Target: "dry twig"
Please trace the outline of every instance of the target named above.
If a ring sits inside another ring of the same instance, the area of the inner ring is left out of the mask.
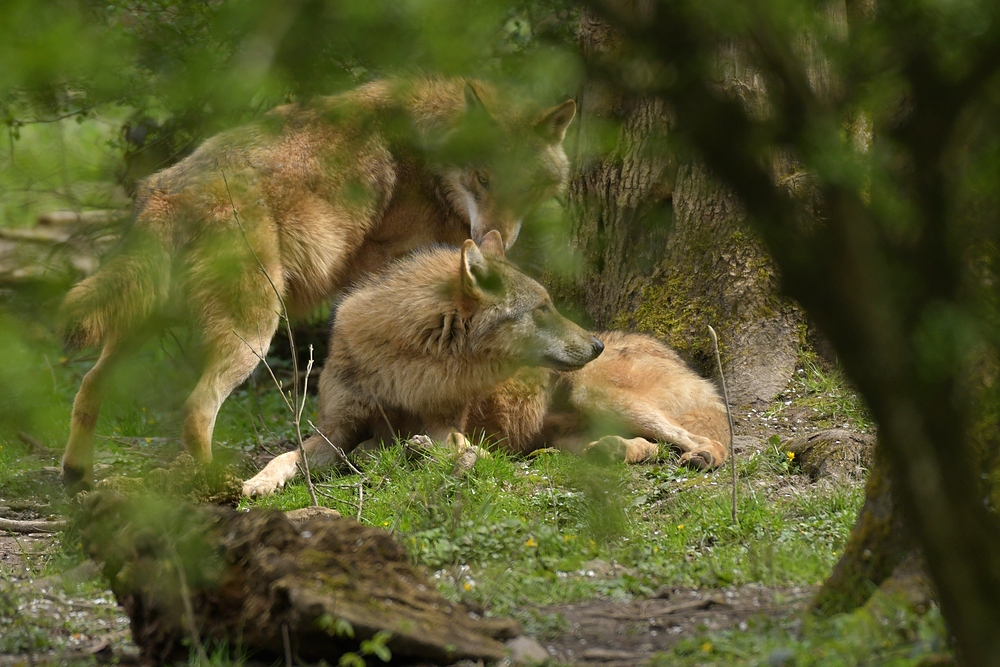
[[[734,427],[728,395],[725,378],[722,367],[717,335],[713,327],[709,325],[708,327],[714,350],[721,381],[726,409],[730,435],[730,466],[732,493],[732,520],[735,525],[738,521],[737,498],[737,481],[735,465],[734,432]]]
[[[177,572],[184,611],[185,623],[192,642],[197,652],[201,665],[209,665],[208,657],[202,644],[194,619],[194,612],[189,589],[184,572],[184,568],[176,549],[171,546],[171,550],[173,551],[171,559]]]

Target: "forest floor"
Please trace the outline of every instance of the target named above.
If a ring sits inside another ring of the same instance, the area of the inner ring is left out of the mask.
[[[317,477],[321,503],[393,534],[447,597],[491,614],[513,616],[558,664],[767,665],[939,664],[948,660],[943,622],[935,607],[921,616],[891,602],[826,619],[809,611],[812,597],[839,557],[863,499],[863,475],[812,478],[782,448],[792,436],[835,427],[863,433],[873,430],[863,408],[838,373],[806,354],[785,393],[772,403],[736,413],[739,518],[733,523],[728,468],[701,473],[678,467],[676,454],[663,450],[659,459],[643,465],[599,465],[552,452],[515,460],[500,454],[481,460],[462,480],[451,477],[452,461],[444,451],[418,465],[404,462],[398,445],[356,462],[360,474],[323,473]],[[70,510],[57,471],[75,392],[95,356],[66,357],[55,331],[55,310],[72,272],[57,286],[31,283],[34,272],[2,272],[4,305],[0,313],[0,390],[0,519],[63,519]],[[66,531],[47,535],[0,534],[0,665],[137,663],[127,620],[95,563],[85,559],[77,534]],[[0,216],[8,227],[0,244],[0,263],[51,267],[66,261],[32,229],[36,251],[26,255],[21,232],[52,208],[115,209],[128,202],[110,177],[121,158],[111,140],[120,133],[121,118],[25,126],[16,149],[0,153]],[[97,425],[96,477],[142,475],[169,462],[178,454],[181,405],[195,378],[184,353],[191,341],[173,333],[146,347],[136,363],[118,373]],[[292,418],[264,370],[260,370],[224,404],[215,429],[215,456],[249,476],[274,454],[290,446]],[[276,496],[243,505],[291,509],[310,504],[304,484],[294,483]],[[60,245],[89,258],[102,239],[59,238]],[[253,658],[212,653],[213,664],[252,664]],[[271,361],[279,379],[292,379],[287,365]],[[315,399],[310,397],[305,416],[314,416]]]
[[[926,664],[947,658],[945,632],[936,607],[921,616],[891,603],[825,619],[809,610],[812,597],[838,559],[863,498],[863,474],[815,479],[803,473],[781,445],[794,435],[835,427],[863,433],[872,430],[863,409],[836,372],[823,372],[815,360],[806,359],[784,395],[772,405],[736,413],[739,518],[733,523],[729,469],[698,473],[677,465],[677,455],[665,449],[657,461],[640,465],[601,465],[550,451],[520,459],[498,454],[480,460],[465,478],[452,478],[453,459],[443,449],[421,463],[406,462],[398,444],[357,459],[358,474],[320,473],[317,477],[320,503],[391,533],[426,570],[444,596],[490,614],[512,616],[558,663],[600,665],[807,664]],[[76,537],[69,533],[0,536],[0,665],[126,663],[138,661],[126,618],[95,564],[85,560]],[[179,390],[190,373],[166,345],[150,353],[110,396],[98,425],[97,477],[137,476],[168,463],[178,452]],[[53,431],[33,434],[43,447],[8,438],[0,441],[0,517],[20,519],[64,517],[68,506],[58,478],[58,451],[71,397],[89,361],[63,359],[49,366],[45,382],[58,407],[51,411]],[[246,475],[289,445],[292,423],[280,397],[261,373],[226,401],[216,428],[217,455]],[[304,483],[294,483],[275,496],[242,504],[287,510],[310,504]],[[217,654],[212,662],[253,664],[252,657]],[[316,408],[311,397],[306,416]]]

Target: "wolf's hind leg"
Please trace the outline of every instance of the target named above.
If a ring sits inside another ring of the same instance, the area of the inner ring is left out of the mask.
[[[621,407],[616,416],[628,430],[644,438],[668,443],[682,451],[681,464],[700,469],[715,469],[728,459],[728,450],[718,441],[698,435],[687,430],[668,417],[655,406],[640,403]]]
[[[127,340],[119,339],[109,340],[105,345],[97,362],[84,377],[73,404],[68,443],[62,461],[62,472],[63,482],[69,494],[88,489],[93,481],[93,462],[95,430],[100,408],[114,370],[140,346],[144,337],[137,335]]]
[[[219,409],[229,394],[247,378],[266,354],[278,323],[277,311],[271,311],[259,320],[260,326],[250,333],[245,326],[240,329],[232,328],[227,332],[206,341],[205,365],[200,379],[184,405],[185,416],[182,433],[182,443],[194,459],[202,463],[209,463],[212,459],[211,443],[215,423]]]
[[[659,452],[659,448],[657,444],[641,437],[637,437],[629,439],[616,435],[608,435],[586,445],[582,452],[585,457],[602,459],[623,461],[630,464],[639,463],[655,458]]]

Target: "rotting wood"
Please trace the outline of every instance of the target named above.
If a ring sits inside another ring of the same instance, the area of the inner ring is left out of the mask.
[[[431,582],[411,562],[405,550],[384,531],[362,525],[351,519],[319,515],[294,525],[282,512],[254,509],[247,513],[215,506],[195,506],[172,499],[130,497],[120,493],[96,491],[84,497],[81,521],[84,550],[102,565],[115,595],[130,617],[134,640],[146,661],[160,663],[188,656],[187,627],[194,626],[205,644],[214,641],[279,658],[285,653],[281,627],[287,624],[293,651],[307,661],[333,661],[345,652],[358,650],[361,642],[384,630],[392,634],[387,644],[395,660],[450,664],[460,660],[501,660],[506,654],[501,640],[520,634],[517,624],[505,619],[484,618],[440,596]],[[186,624],[176,574],[181,567],[186,575],[193,618]],[[345,621],[351,625],[353,636],[339,630]],[[173,553],[179,565],[170,565]]]

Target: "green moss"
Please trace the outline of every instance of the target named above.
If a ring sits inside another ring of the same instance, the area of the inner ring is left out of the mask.
[[[671,265],[662,278],[645,286],[642,290],[635,310],[620,313],[611,323],[614,328],[629,329],[652,334],[664,340],[689,360],[714,366],[714,354],[708,330],[709,324],[720,332],[741,330],[751,321],[776,317],[788,307],[777,294],[773,264],[756,236],[749,231],[737,227],[721,244],[719,239],[707,237],[686,243],[686,257],[698,258],[691,266]],[[747,276],[734,283],[707,284],[707,269],[721,262],[732,265],[740,276]],[[725,363],[728,353],[725,343],[720,340],[720,353]],[[736,292],[723,292],[735,285]]]
[[[665,282],[648,286],[643,289],[638,306],[634,311],[620,314],[612,323],[613,328],[632,330],[651,334],[663,340],[681,354],[690,359],[710,360],[714,355],[707,327],[711,324],[717,330],[730,324],[715,307],[702,300],[691,299],[690,295],[696,293],[695,277],[675,271]],[[725,357],[725,346],[720,340],[720,352]]]

